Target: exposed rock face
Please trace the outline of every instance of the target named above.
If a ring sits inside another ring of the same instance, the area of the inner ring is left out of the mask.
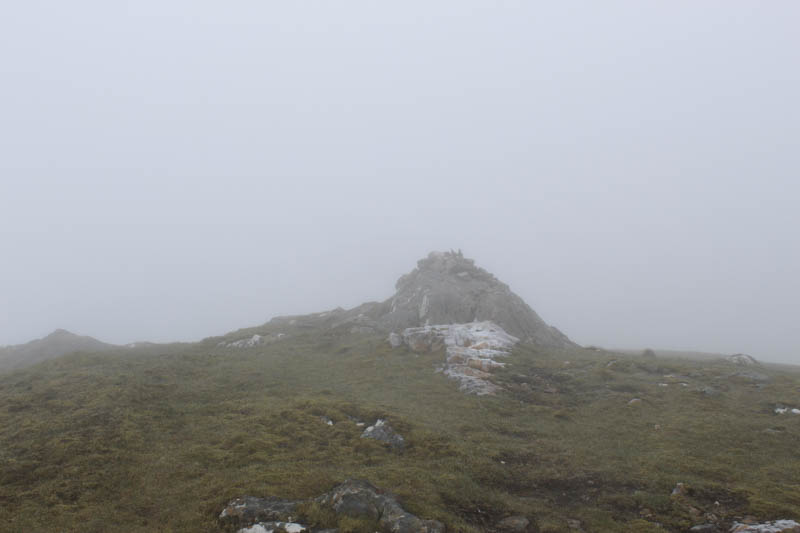
[[[408,328],[434,324],[460,324],[481,321],[492,321],[520,339],[544,346],[557,347],[572,345],[568,338],[555,328],[547,325],[522,299],[486,270],[476,267],[473,260],[465,258],[460,252],[433,252],[426,258],[419,261],[416,269],[400,278],[396,285],[397,293],[383,305],[382,313],[374,318],[378,326],[387,331],[401,331]]]
[[[461,390],[468,393],[482,395],[495,393],[500,389],[488,379],[492,371],[505,365],[497,359],[508,355],[519,339],[507,333],[498,325],[490,321],[462,324],[440,325],[405,329],[401,336],[402,342],[415,352],[429,352],[446,348],[446,357],[443,369],[445,375],[459,381]]]
[[[527,518],[523,516],[512,516],[504,519],[497,523],[495,527],[496,530],[501,533],[530,533],[536,531],[535,525]]]

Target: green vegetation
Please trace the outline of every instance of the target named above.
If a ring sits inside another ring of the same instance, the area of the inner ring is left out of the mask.
[[[216,339],[193,345],[65,356],[0,378],[0,530],[11,531],[151,532],[156,531],[217,532],[217,514],[230,499],[243,495],[306,498],[316,496],[347,478],[363,478],[398,495],[408,512],[444,522],[451,531],[480,532],[507,515],[521,514],[534,518],[542,532],[567,531],[567,519],[579,520],[586,531],[632,532],[685,530],[711,511],[724,520],[750,515],[763,519],[800,518],[800,415],[775,415],[774,406],[800,404],[800,373],[757,368],[771,379],[731,375],[746,369],[722,362],[655,359],[586,350],[543,352],[527,346],[518,348],[495,379],[509,391],[496,397],[469,397],[457,391],[456,383],[434,372],[443,354],[419,355],[389,348],[383,337],[352,335],[340,330],[298,330],[273,344],[247,349],[219,348]],[[399,454],[372,440],[358,438],[362,430],[353,419],[371,422],[384,417],[406,438],[407,448]],[[318,524],[336,520],[310,505],[304,512]],[[363,524],[341,522],[342,531],[359,531]],[[670,496],[677,482],[685,482],[685,494]],[[245,332],[270,333],[267,326]],[[322,415],[335,421],[332,427],[321,421]]]

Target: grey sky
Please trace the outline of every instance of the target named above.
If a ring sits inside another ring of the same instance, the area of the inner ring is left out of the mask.
[[[307,2],[107,1],[7,2],[0,16],[0,344],[21,343],[61,327],[112,342],[191,340],[262,322],[274,315],[309,312],[389,297],[396,279],[430,250],[457,248],[505,281],[547,320],[579,343],[609,346],[678,348],[749,353],[770,360],[800,363],[800,235],[800,35],[798,2]]]

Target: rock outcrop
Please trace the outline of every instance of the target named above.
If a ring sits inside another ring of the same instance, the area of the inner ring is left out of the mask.
[[[398,332],[409,328],[435,324],[446,325],[485,321],[491,321],[499,325],[506,331],[522,340],[549,347],[561,347],[573,344],[568,338],[555,328],[548,325],[518,296],[489,272],[476,266],[473,260],[465,258],[460,252],[433,252],[418,262],[416,269],[400,278],[396,284],[397,293],[381,306],[381,310],[372,317],[381,330]]]
[[[406,328],[399,337],[399,342],[415,352],[430,352],[445,349],[445,363],[442,369],[445,375],[460,382],[460,389],[467,393],[482,395],[496,393],[500,388],[489,380],[492,371],[506,365],[497,359],[507,356],[519,339],[505,332],[503,328],[491,321],[462,324],[427,326],[415,328]],[[390,342],[393,346],[398,343],[398,339],[390,336]]]
[[[475,265],[473,260],[465,258],[461,252],[433,252],[419,262],[414,270],[400,277],[396,284],[396,294],[382,302],[368,302],[348,310],[340,308],[314,314],[276,317],[256,330],[251,329],[246,337],[242,332],[231,333],[220,339],[215,339],[221,347],[248,347],[269,342],[271,337],[280,333],[290,336],[314,329],[338,330],[358,334],[391,334],[390,341],[394,347],[402,345],[401,332],[409,328],[418,328],[433,325],[447,325],[491,321],[513,336],[523,341],[550,348],[559,348],[576,346],[557,329],[545,323],[534,310],[493,275]]]

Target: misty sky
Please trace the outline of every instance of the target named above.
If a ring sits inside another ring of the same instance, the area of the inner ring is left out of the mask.
[[[430,250],[458,248],[508,284],[546,320],[580,343],[616,347],[651,347],[749,353],[770,361],[800,362],[800,2],[420,2],[106,1],[6,2],[0,9],[0,345],[25,342],[60,327],[111,342],[192,340],[263,322],[275,315],[310,312],[390,297],[396,280]]]

